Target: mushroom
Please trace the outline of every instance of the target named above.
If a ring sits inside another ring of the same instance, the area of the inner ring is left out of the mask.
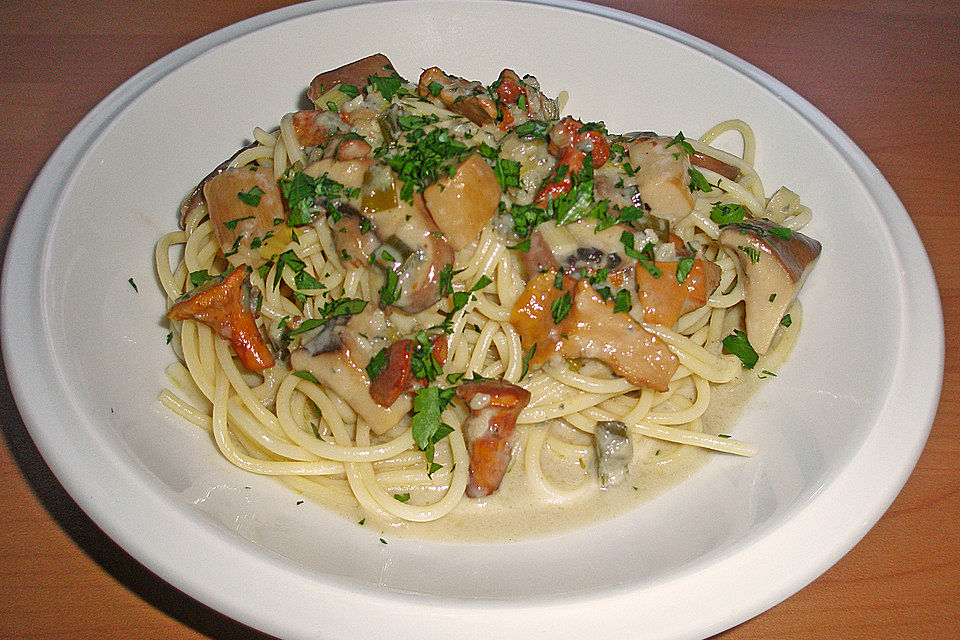
[[[286,218],[278,185],[271,170],[263,167],[246,166],[224,170],[207,181],[201,188],[209,217],[213,225],[213,233],[223,253],[232,264],[246,264],[257,268],[266,261],[259,251],[251,246],[254,240],[263,241],[269,233]]]
[[[650,214],[676,223],[689,215],[694,208],[694,198],[689,186],[690,157],[681,150],[673,147],[667,147],[670,143],[669,139],[659,138],[638,138],[627,144],[631,164],[636,170],[635,178],[641,200],[650,210]]]
[[[422,194],[414,193],[410,202],[400,197],[400,188],[387,166],[376,165],[369,159],[342,161],[324,159],[310,165],[304,172],[314,177],[325,175],[351,189],[360,189],[360,211],[379,243],[369,254],[353,255],[359,246],[365,253],[372,244],[363,229],[344,226],[333,234],[339,251],[347,251],[348,258],[366,260],[372,259],[387,272],[385,284],[390,289],[382,299],[384,306],[392,305],[409,314],[420,312],[437,302],[440,297],[440,273],[454,261],[454,253],[449,243],[437,227],[426,208]]]
[[[606,303],[586,281],[578,281],[562,275],[562,287],[556,287],[556,273],[548,272],[532,279],[517,301],[511,313],[510,321],[520,336],[525,351],[536,348],[529,364],[534,369],[552,357],[595,359],[607,365],[618,375],[639,387],[649,387],[659,391],[665,391],[680,362],[663,341],[648,332],[627,313],[614,313],[614,304]]]
[[[480,82],[467,80],[454,76],[449,76],[436,66],[424,70],[419,79],[418,86],[418,95],[423,98],[436,97],[449,110],[465,117],[477,125],[482,126],[494,123],[497,115],[497,108],[494,102],[487,94],[486,88]],[[434,89],[439,86],[439,91]]]
[[[307,96],[319,109],[324,109],[326,105],[323,96],[332,89],[341,85],[351,85],[359,89],[367,86],[369,77],[390,77],[398,75],[390,61],[384,54],[377,53],[355,61],[332,70],[319,74],[313,79],[307,92]]]
[[[371,381],[369,394],[379,405],[386,407],[391,406],[403,392],[411,389],[415,381],[426,386],[428,379],[417,378],[413,370],[412,360],[418,348],[418,341],[411,339],[402,339],[384,349],[384,366]],[[442,367],[446,359],[448,345],[446,335],[438,334],[429,343],[430,355],[437,367]]]
[[[211,279],[192,292],[184,299],[173,305],[166,315],[171,320],[193,319],[210,327],[219,336],[228,341],[245,368],[252,371],[260,371],[273,366],[275,361],[260,333],[251,307],[256,296],[248,278],[248,266],[238,266],[225,277]]]
[[[365,369],[378,343],[366,336],[382,336],[388,326],[383,312],[368,305],[366,309],[352,316],[340,316],[333,318],[324,325],[299,348],[291,353],[290,361],[293,371],[304,370],[309,371],[321,385],[333,391],[346,401],[355,412],[367,422],[375,433],[382,434],[394,426],[410,411],[412,404],[409,398],[401,396],[390,407],[383,407],[374,400],[369,393],[370,381]]]
[[[767,352],[785,312],[795,298],[820,254],[822,246],[817,240],[764,219],[726,225],[719,235],[720,244],[733,251],[739,261],[744,282],[745,321],[748,340],[759,355]]]
[[[481,498],[489,495],[498,489],[510,463],[512,455],[513,436],[518,416],[529,402],[531,396],[529,391],[518,386],[501,380],[483,380],[461,384],[456,391],[458,397],[466,403],[470,413],[463,427],[470,458],[469,480],[466,489],[466,496],[473,498]]]
[[[602,489],[618,485],[628,478],[629,473],[628,466],[633,457],[633,448],[625,424],[619,421],[601,421],[596,424],[594,439],[598,465],[598,473]]]
[[[672,327],[681,316],[704,306],[708,297],[713,293],[720,281],[721,272],[719,267],[712,262],[699,258],[695,259],[687,257],[693,262],[681,283],[677,277],[680,261],[655,261],[650,265],[659,272],[660,276],[654,276],[645,266],[638,264],[635,269],[639,299],[644,310],[644,322]]]
[[[206,183],[230,167],[232,162],[236,158],[242,153],[258,145],[260,142],[254,141],[240,149],[205,176],[183,200],[180,209],[180,223],[183,227],[186,221],[187,215],[202,202],[203,189]]]
[[[500,186],[493,171],[479,154],[474,153],[461,163],[454,174],[450,177],[439,180],[425,189],[423,193],[424,202],[433,220],[455,250],[461,250],[473,242],[498,209],[501,193]]]

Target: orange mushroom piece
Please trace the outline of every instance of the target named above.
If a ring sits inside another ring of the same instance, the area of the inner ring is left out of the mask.
[[[708,297],[713,293],[720,281],[720,268],[712,262],[702,259],[693,259],[692,264],[681,282],[677,274],[681,262],[656,261],[651,264],[661,272],[658,278],[651,274],[646,267],[640,264],[636,265],[636,276],[639,299],[644,310],[644,320],[649,323],[672,327],[681,316],[704,306]]]
[[[274,358],[262,337],[247,302],[249,295],[248,266],[239,266],[220,281],[212,280],[192,292],[190,296],[174,305],[167,313],[167,317],[172,320],[194,319],[210,327],[219,336],[228,341],[245,368],[252,371],[260,371],[274,366]]]
[[[470,457],[469,480],[466,489],[466,496],[473,498],[481,498],[489,495],[498,489],[507,470],[512,456],[512,443],[518,416],[530,401],[531,393],[525,389],[501,380],[483,380],[461,384],[456,391],[458,397],[466,403],[470,413],[463,430],[466,436]]]
[[[371,380],[369,393],[372,399],[383,407],[390,407],[404,391],[411,389],[415,381],[425,384],[429,381],[424,378],[417,378],[413,371],[412,360],[418,345],[413,339],[404,339],[396,342],[385,349],[385,365],[378,375]],[[442,366],[446,360],[448,345],[446,336],[440,333],[430,343],[430,356],[438,366]]]

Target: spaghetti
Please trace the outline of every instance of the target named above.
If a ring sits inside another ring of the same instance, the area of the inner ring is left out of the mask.
[[[526,491],[554,504],[596,499],[602,492],[598,428],[621,423],[629,434],[631,474],[670,464],[690,446],[750,457],[757,449],[749,443],[704,432],[703,419],[717,385],[734,382],[747,367],[770,373],[788,353],[801,325],[796,293],[816,256],[799,255],[814,242],[796,231],[810,220],[810,211],[785,187],[768,199],[753,165],[757,141],[743,121],[722,122],[697,140],[644,134],[613,135],[599,124],[560,117],[557,102],[543,95],[536,80],[506,71],[489,87],[428,68],[415,86],[399,77],[383,56],[373,56],[317,77],[309,91],[318,108],[284,116],[275,132],[255,129],[254,142],[212,173],[183,203],[182,230],[166,234],[156,247],[156,268],[169,302],[172,346],[177,356],[159,400],[181,417],[209,431],[226,460],[249,472],[277,476],[309,498],[395,523],[437,521],[471,499],[496,500],[499,478],[486,487],[480,475],[522,475]],[[727,131],[740,134],[744,153],[734,156],[710,145]],[[498,448],[500,469],[479,453],[481,440]],[[773,288],[764,307],[754,289],[767,279]]]

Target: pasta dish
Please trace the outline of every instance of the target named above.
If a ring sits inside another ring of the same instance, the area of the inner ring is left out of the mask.
[[[210,432],[224,458],[246,471],[279,477],[302,495],[389,526],[433,521],[503,499],[507,487],[550,505],[594,502],[635,487],[645,475],[682,457],[692,448],[749,456],[757,452],[752,444],[704,430],[704,416],[718,387],[747,376],[771,377],[798,334],[801,318],[797,294],[820,253],[820,244],[799,231],[812,215],[786,187],[768,197],[753,166],[757,141],[746,122],[724,121],[697,138],[648,132],[611,133],[604,124],[561,115],[564,99],[547,98],[536,79],[505,69],[490,86],[430,67],[412,84],[399,75],[385,56],[376,54],[315,77],[307,93],[315,108],[286,114],[274,130],[254,129],[253,141],[202,179],[181,205],[181,230],[166,234],[156,246],[156,267],[168,300],[169,342],[178,357],[159,400],[173,411]],[[728,131],[742,138],[742,153],[734,155],[711,145]]]

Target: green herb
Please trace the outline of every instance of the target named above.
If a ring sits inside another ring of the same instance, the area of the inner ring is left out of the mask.
[[[382,544],[386,545],[387,543],[387,542],[384,538],[380,537],[379,540]]]
[[[760,374],[758,374],[758,378],[763,379],[770,377],[776,377],[776,374],[767,370],[762,370]]]
[[[554,301],[551,307],[551,312],[554,323],[558,324],[568,315],[572,305],[572,298],[570,292],[565,292],[562,296]]]
[[[326,302],[321,310],[321,316],[325,321],[335,317],[341,316],[354,315],[363,311],[369,303],[365,300],[347,297],[344,297]]]
[[[312,373],[306,370],[300,370],[293,372],[293,376],[294,375],[302,379],[317,385],[320,386],[320,383],[315,377]]]
[[[498,158],[495,161],[493,170],[501,189],[505,191],[509,187],[520,187],[520,162]]]
[[[294,279],[296,288],[299,290],[318,290],[326,288],[321,282],[309,274],[305,269],[296,274]]]
[[[696,153],[695,150],[689,142],[687,142],[681,130],[666,146],[666,148],[676,145],[685,153],[692,156]],[[678,157],[681,153],[676,153],[673,157]]]
[[[168,332],[168,333],[166,337],[166,344],[170,344],[170,343],[172,340],[173,336],[173,332]]]
[[[689,186],[691,191],[697,190],[706,192],[712,190],[712,187],[700,171],[692,167],[688,169],[688,174],[691,179]]]
[[[443,425],[448,430],[450,427],[441,423],[441,414],[452,398],[454,391],[453,389],[442,390],[434,386],[430,386],[415,392],[413,404],[413,416],[411,420],[412,434],[414,440],[420,450],[425,450],[430,443],[438,441],[433,439]],[[448,434],[453,431],[444,431]]]
[[[442,93],[443,87],[440,83],[435,81],[431,81],[428,86],[428,90],[432,96],[437,97]]]
[[[138,287],[133,278],[132,277],[128,279],[128,282],[135,291],[135,292],[139,292]]]
[[[384,269],[384,282],[379,291],[380,299],[380,305],[385,307],[390,305],[397,301],[400,297],[399,284],[399,278],[397,273],[389,269]]]
[[[365,518],[362,518],[362,519],[358,521],[358,525],[363,526],[365,522]]]
[[[788,240],[791,238],[791,229],[784,227],[774,227],[769,230],[772,235],[781,239]]]
[[[547,208],[553,213],[558,225],[565,225],[591,214],[594,195],[594,177],[592,151],[584,159],[582,169],[577,173],[571,175],[572,186],[569,192],[550,201]]]
[[[456,384],[465,376],[465,372],[459,372],[455,373],[452,373],[445,376],[446,381],[450,384]]]
[[[262,197],[265,192],[257,186],[253,186],[247,192],[238,192],[237,196],[240,201],[246,205],[252,207],[258,207]]]
[[[257,272],[259,276],[262,280],[266,280],[265,279],[273,265],[273,262],[268,262],[258,268]]]
[[[394,499],[400,502],[407,502],[410,500],[411,496],[409,492],[394,494]]]
[[[731,436],[727,434],[717,434],[717,437],[727,439],[731,438]]]
[[[422,380],[426,380],[431,383],[442,373],[441,365],[434,357],[433,341],[435,336],[422,331],[416,335],[414,340],[416,345],[411,355],[410,362],[411,370],[415,378]]]
[[[631,308],[631,301],[630,292],[624,288],[617,293],[614,299],[614,313],[623,312],[628,312]]]
[[[626,255],[635,259],[655,278],[659,278],[663,271],[654,265],[652,259],[652,246],[649,242],[643,251],[647,251],[647,255],[641,252],[636,250],[634,244],[635,240],[633,234],[627,231],[623,231],[620,238],[621,242],[624,246],[624,251]]]
[[[790,314],[786,314],[781,320],[780,323],[782,326],[787,327],[791,326],[792,322],[792,320],[790,316]]]
[[[387,102],[390,102],[395,95],[404,95],[408,94],[407,90],[402,88],[402,84],[406,82],[401,76],[394,72],[394,74],[388,77],[372,76],[368,78],[368,83],[373,84]]]
[[[692,257],[684,257],[679,260],[677,265],[676,276],[678,283],[684,283],[694,265],[695,261]]]
[[[422,191],[440,179],[454,174],[462,159],[472,151],[462,142],[454,138],[452,134],[442,129],[434,129],[426,133],[421,129],[407,133],[405,137],[411,145],[404,150],[384,157],[383,161],[395,171],[402,184],[400,197],[412,204],[414,191]]]
[[[729,203],[721,204],[716,202],[710,212],[710,219],[714,222],[721,226],[743,222],[746,215],[746,210],[742,205]]]
[[[189,273],[189,279],[194,288],[201,286],[204,283],[217,277],[209,274],[207,269],[197,271]]]
[[[454,271],[452,264],[446,264],[440,272],[439,275],[439,293],[441,297],[453,293],[452,280],[453,276],[465,270],[465,269]]]
[[[527,374],[529,369],[529,365],[535,353],[538,346],[535,343],[528,352],[524,355],[523,360],[523,366],[520,377],[521,381]]]
[[[245,217],[237,218],[227,221],[223,223],[224,227],[232,231],[236,230],[239,222],[245,220],[252,219],[255,217],[251,215]],[[238,196],[242,194],[238,194]]]
[[[529,120],[517,126],[514,130],[515,134],[519,137],[528,139],[533,138],[547,138],[549,133],[549,123],[538,120]]]
[[[740,245],[738,249],[742,250],[750,259],[752,263],[759,263],[761,255],[759,250],[753,247]]]
[[[387,348],[382,348],[370,361],[365,368],[370,380],[372,381],[379,377],[386,365],[388,350]]]
[[[339,87],[339,91],[351,99],[356,98],[360,92],[358,87],[354,85],[348,84],[340,84]]]
[[[292,226],[309,224],[313,222],[314,214],[317,210],[315,200],[318,181],[311,176],[302,172],[297,172],[290,178],[281,178],[279,182],[281,192],[288,205],[289,212],[287,218],[288,224]]]
[[[774,293],[770,295],[768,299],[769,302],[773,302],[778,294]]]
[[[741,330],[737,329],[730,335],[724,338],[722,342],[724,350],[738,357],[742,362],[745,369],[752,369],[758,361],[759,357],[757,353],[749,342],[745,333]]]
[[[288,250],[277,256],[276,262],[277,268],[274,276],[273,287],[276,290],[282,279],[282,274],[285,267],[290,269],[295,274],[301,272],[306,266],[304,262],[298,258],[293,250]]]
[[[296,503],[298,506],[304,503],[304,501],[302,500],[298,500]]]

